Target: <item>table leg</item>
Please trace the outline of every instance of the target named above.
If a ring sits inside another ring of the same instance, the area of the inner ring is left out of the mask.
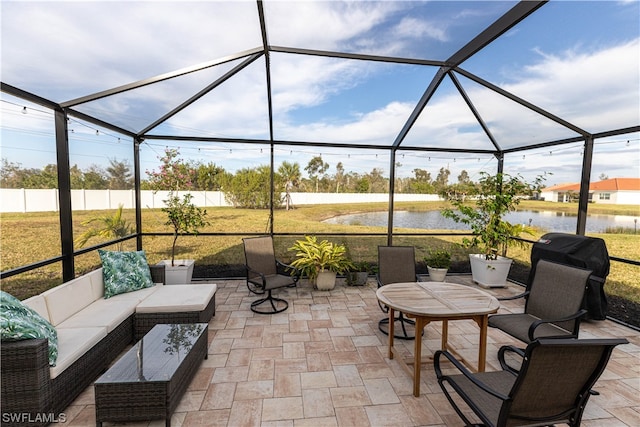
[[[441,350],[447,350],[448,332],[448,320],[443,320],[442,323],[442,327],[441,346]]]
[[[389,313],[388,311],[389,317],[388,332],[389,354],[389,359],[393,359],[393,355],[394,333],[394,324],[395,326],[394,318],[395,314],[393,308],[389,307]]]
[[[474,319],[480,328],[479,345],[478,363],[477,372],[485,372],[486,358],[487,332],[488,324],[488,315],[483,315],[477,317]]]
[[[419,397],[420,393],[420,380],[422,357],[421,359],[422,339],[422,332],[426,324],[425,319],[417,316],[415,318],[415,336],[414,359],[414,388],[413,393],[415,397]]]

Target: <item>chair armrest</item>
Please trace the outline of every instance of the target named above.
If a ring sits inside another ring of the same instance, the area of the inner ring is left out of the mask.
[[[506,297],[502,297],[496,299],[500,301],[514,300],[522,298],[527,298],[530,293],[530,291],[526,291],[522,293],[514,296]]]
[[[535,329],[541,325],[544,324],[569,321],[574,320],[578,320],[586,314],[588,310],[582,309],[574,314],[570,316],[564,318],[554,319],[541,319],[533,322],[530,326],[528,332],[528,336],[531,341],[535,340]],[[563,335],[558,338],[567,338],[567,335]],[[552,337],[544,337],[547,338],[554,338]]]
[[[261,273],[250,268],[249,266],[245,265],[245,266],[247,273],[247,277],[249,280],[253,280],[257,277],[260,277],[263,286],[265,285],[266,281],[264,274]]]
[[[483,391],[501,400],[507,400],[509,397],[494,390],[479,380],[451,354],[447,351],[439,350],[434,354],[434,367],[437,377],[440,382],[445,381],[449,382],[451,384],[456,383],[450,377],[449,375],[443,375],[440,366],[440,360],[441,356],[446,357],[466,378]]]
[[[301,270],[289,264],[287,264],[276,259],[276,263],[277,267],[283,268],[287,272],[291,270],[291,271],[290,275],[294,277],[294,282],[298,281],[301,275]]]
[[[503,369],[512,373],[515,375],[519,375],[519,370],[509,365],[505,359],[505,354],[508,352],[514,353],[524,359],[524,350],[511,345],[507,346],[502,346],[499,350],[498,355],[498,359],[500,364]]]

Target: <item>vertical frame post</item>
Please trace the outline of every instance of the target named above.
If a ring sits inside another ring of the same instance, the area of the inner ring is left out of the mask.
[[[388,225],[387,238],[387,246],[392,246],[393,234],[393,223],[394,203],[395,181],[395,168],[396,150],[395,148],[390,151],[390,162],[389,197]]]
[[[67,115],[65,111],[61,108],[56,108],[54,112],[57,166],[58,194],[60,231],[61,239],[62,271],[62,276],[63,282],[67,282],[75,277],[73,233],[72,205],[71,200],[71,188]]]
[[[592,167],[592,161],[594,145],[594,140],[593,135],[588,135],[585,139],[580,190],[579,197],[579,205],[577,221],[576,234],[579,235],[585,235],[589,196],[590,178]]]
[[[133,142],[134,166],[134,182],[135,204],[136,239],[136,247],[138,251],[142,250],[142,226],[141,209],[142,205],[140,183],[141,185],[140,158],[140,146],[143,141],[143,138],[136,137]]]

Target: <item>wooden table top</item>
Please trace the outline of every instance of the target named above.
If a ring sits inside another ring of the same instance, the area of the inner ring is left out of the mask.
[[[420,316],[449,317],[489,314],[497,312],[500,306],[499,301],[491,295],[481,290],[464,285],[442,282],[411,282],[385,285],[379,288],[376,293],[378,300],[382,303],[404,313]]]

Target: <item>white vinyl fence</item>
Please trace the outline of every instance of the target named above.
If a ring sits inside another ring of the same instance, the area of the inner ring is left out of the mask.
[[[13,212],[29,212],[58,211],[58,189],[0,189],[0,212],[6,213]],[[71,190],[72,206],[74,210],[106,210],[117,209],[121,203],[125,209],[131,209],[135,207],[135,190]],[[384,193],[367,194],[363,193],[290,193],[293,205],[341,203],[358,203],[387,202],[389,198],[388,194]],[[226,201],[223,193],[219,191],[191,191],[193,204],[203,207],[230,206]],[[165,206],[163,200],[167,200],[168,192],[164,191],[154,192],[150,190],[143,190],[141,194],[142,208],[160,208]],[[441,200],[438,195],[414,194],[396,194],[394,201],[434,201]]]

